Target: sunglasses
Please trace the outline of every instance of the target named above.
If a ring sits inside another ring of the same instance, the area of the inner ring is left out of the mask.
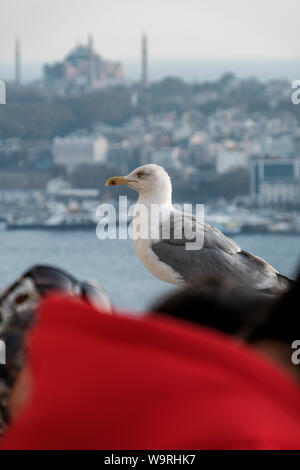
[[[0,306],[3,301],[27,279],[31,279],[38,294],[42,296],[52,291],[64,292],[73,295],[79,295],[89,304],[99,309],[109,312],[113,311],[111,302],[106,292],[93,281],[80,281],[68,273],[58,268],[42,265],[38,265],[31,268],[27,271],[16,281],[1,293],[0,294]],[[29,294],[23,293],[16,300],[19,304],[26,301],[29,297]]]

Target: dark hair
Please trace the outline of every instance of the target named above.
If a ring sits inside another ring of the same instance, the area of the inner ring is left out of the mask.
[[[250,339],[254,341],[267,338],[276,339],[290,344],[296,339],[300,339],[300,271],[296,281],[287,292],[281,295],[271,306],[267,311],[265,321],[254,330]]]
[[[174,317],[189,321],[200,325],[210,327],[229,334],[241,337],[247,340],[252,337],[255,331],[269,319],[269,311],[274,302],[277,297],[271,295],[265,294],[238,286],[231,280],[219,278],[209,278],[205,279],[201,278],[193,282],[193,284],[170,295],[153,306],[152,311],[159,312]]]

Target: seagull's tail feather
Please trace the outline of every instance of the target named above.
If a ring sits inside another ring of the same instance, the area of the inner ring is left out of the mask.
[[[263,292],[275,295],[282,294],[286,292],[294,286],[296,281],[293,280],[282,274],[278,273],[277,276],[277,284],[273,287],[268,289],[264,289]]]
[[[296,282],[285,276],[281,274],[271,266],[267,262],[261,258],[250,253],[244,250],[241,250],[240,254],[244,255],[248,259],[253,263],[255,263],[257,267],[263,268],[263,270],[270,271],[277,276],[277,281],[275,285],[269,288],[258,289],[262,292],[273,294],[281,294],[285,292],[289,289],[292,288],[295,283]]]
[[[294,286],[294,285],[296,281],[293,280],[284,275],[280,274],[277,275],[279,287],[284,290],[286,290]]]

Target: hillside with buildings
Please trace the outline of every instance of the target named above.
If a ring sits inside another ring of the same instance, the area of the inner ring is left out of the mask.
[[[165,167],[174,178],[175,197],[179,200],[208,201],[222,198],[232,200],[243,196],[247,204],[287,209],[299,208],[300,192],[300,108],[291,102],[291,86],[288,81],[274,80],[264,83],[252,78],[241,80],[229,72],[214,82],[188,83],[173,76],[158,82],[150,82],[149,74],[147,38],[143,35],[141,47],[141,80],[137,83],[131,83],[123,79],[122,64],[104,60],[94,49],[91,36],[87,45],[77,45],[59,64],[45,65],[44,75],[39,82],[25,85],[21,84],[20,43],[16,42],[16,82],[8,85],[8,105],[0,108],[0,188],[5,189],[44,189],[50,180],[59,176],[75,187],[100,189],[104,198],[103,177],[112,170],[124,173],[141,164],[154,162]]]

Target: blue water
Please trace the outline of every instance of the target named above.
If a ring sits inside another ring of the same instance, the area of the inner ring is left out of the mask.
[[[65,231],[2,231],[0,233],[1,260],[0,269],[0,287],[4,286],[11,282],[30,266],[36,263],[48,263],[62,267],[68,270],[79,278],[86,279],[96,279],[109,293],[116,305],[126,309],[138,311],[147,309],[158,297],[175,288],[155,278],[145,269],[136,256],[132,244],[132,240],[98,240],[94,231],[79,230],[71,232]],[[300,236],[292,235],[240,235],[234,238],[243,248],[265,259],[284,274],[292,276],[296,273],[296,268],[300,261]]]
[[[188,81],[195,81],[216,80],[226,72],[233,72],[240,78],[255,77],[264,81],[272,79],[283,78],[291,80],[300,79],[300,62],[299,58],[275,59],[245,59],[241,60],[235,59],[218,59],[214,58],[210,59],[200,57],[193,60],[189,59],[167,60],[150,60],[149,65],[149,72],[150,80],[159,80],[167,76],[176,76]],[[22,66],[22,75],[24,82],[27,82],[41,78],[43,64],[38,62],[34,63],[24,62]],[[135,61],[124,61],[124,75],[127,79],[134,80],[140,80],[141,66],[139,59]],[[14,80],[14,64],[0,61],[0,78],[4,80]]]

